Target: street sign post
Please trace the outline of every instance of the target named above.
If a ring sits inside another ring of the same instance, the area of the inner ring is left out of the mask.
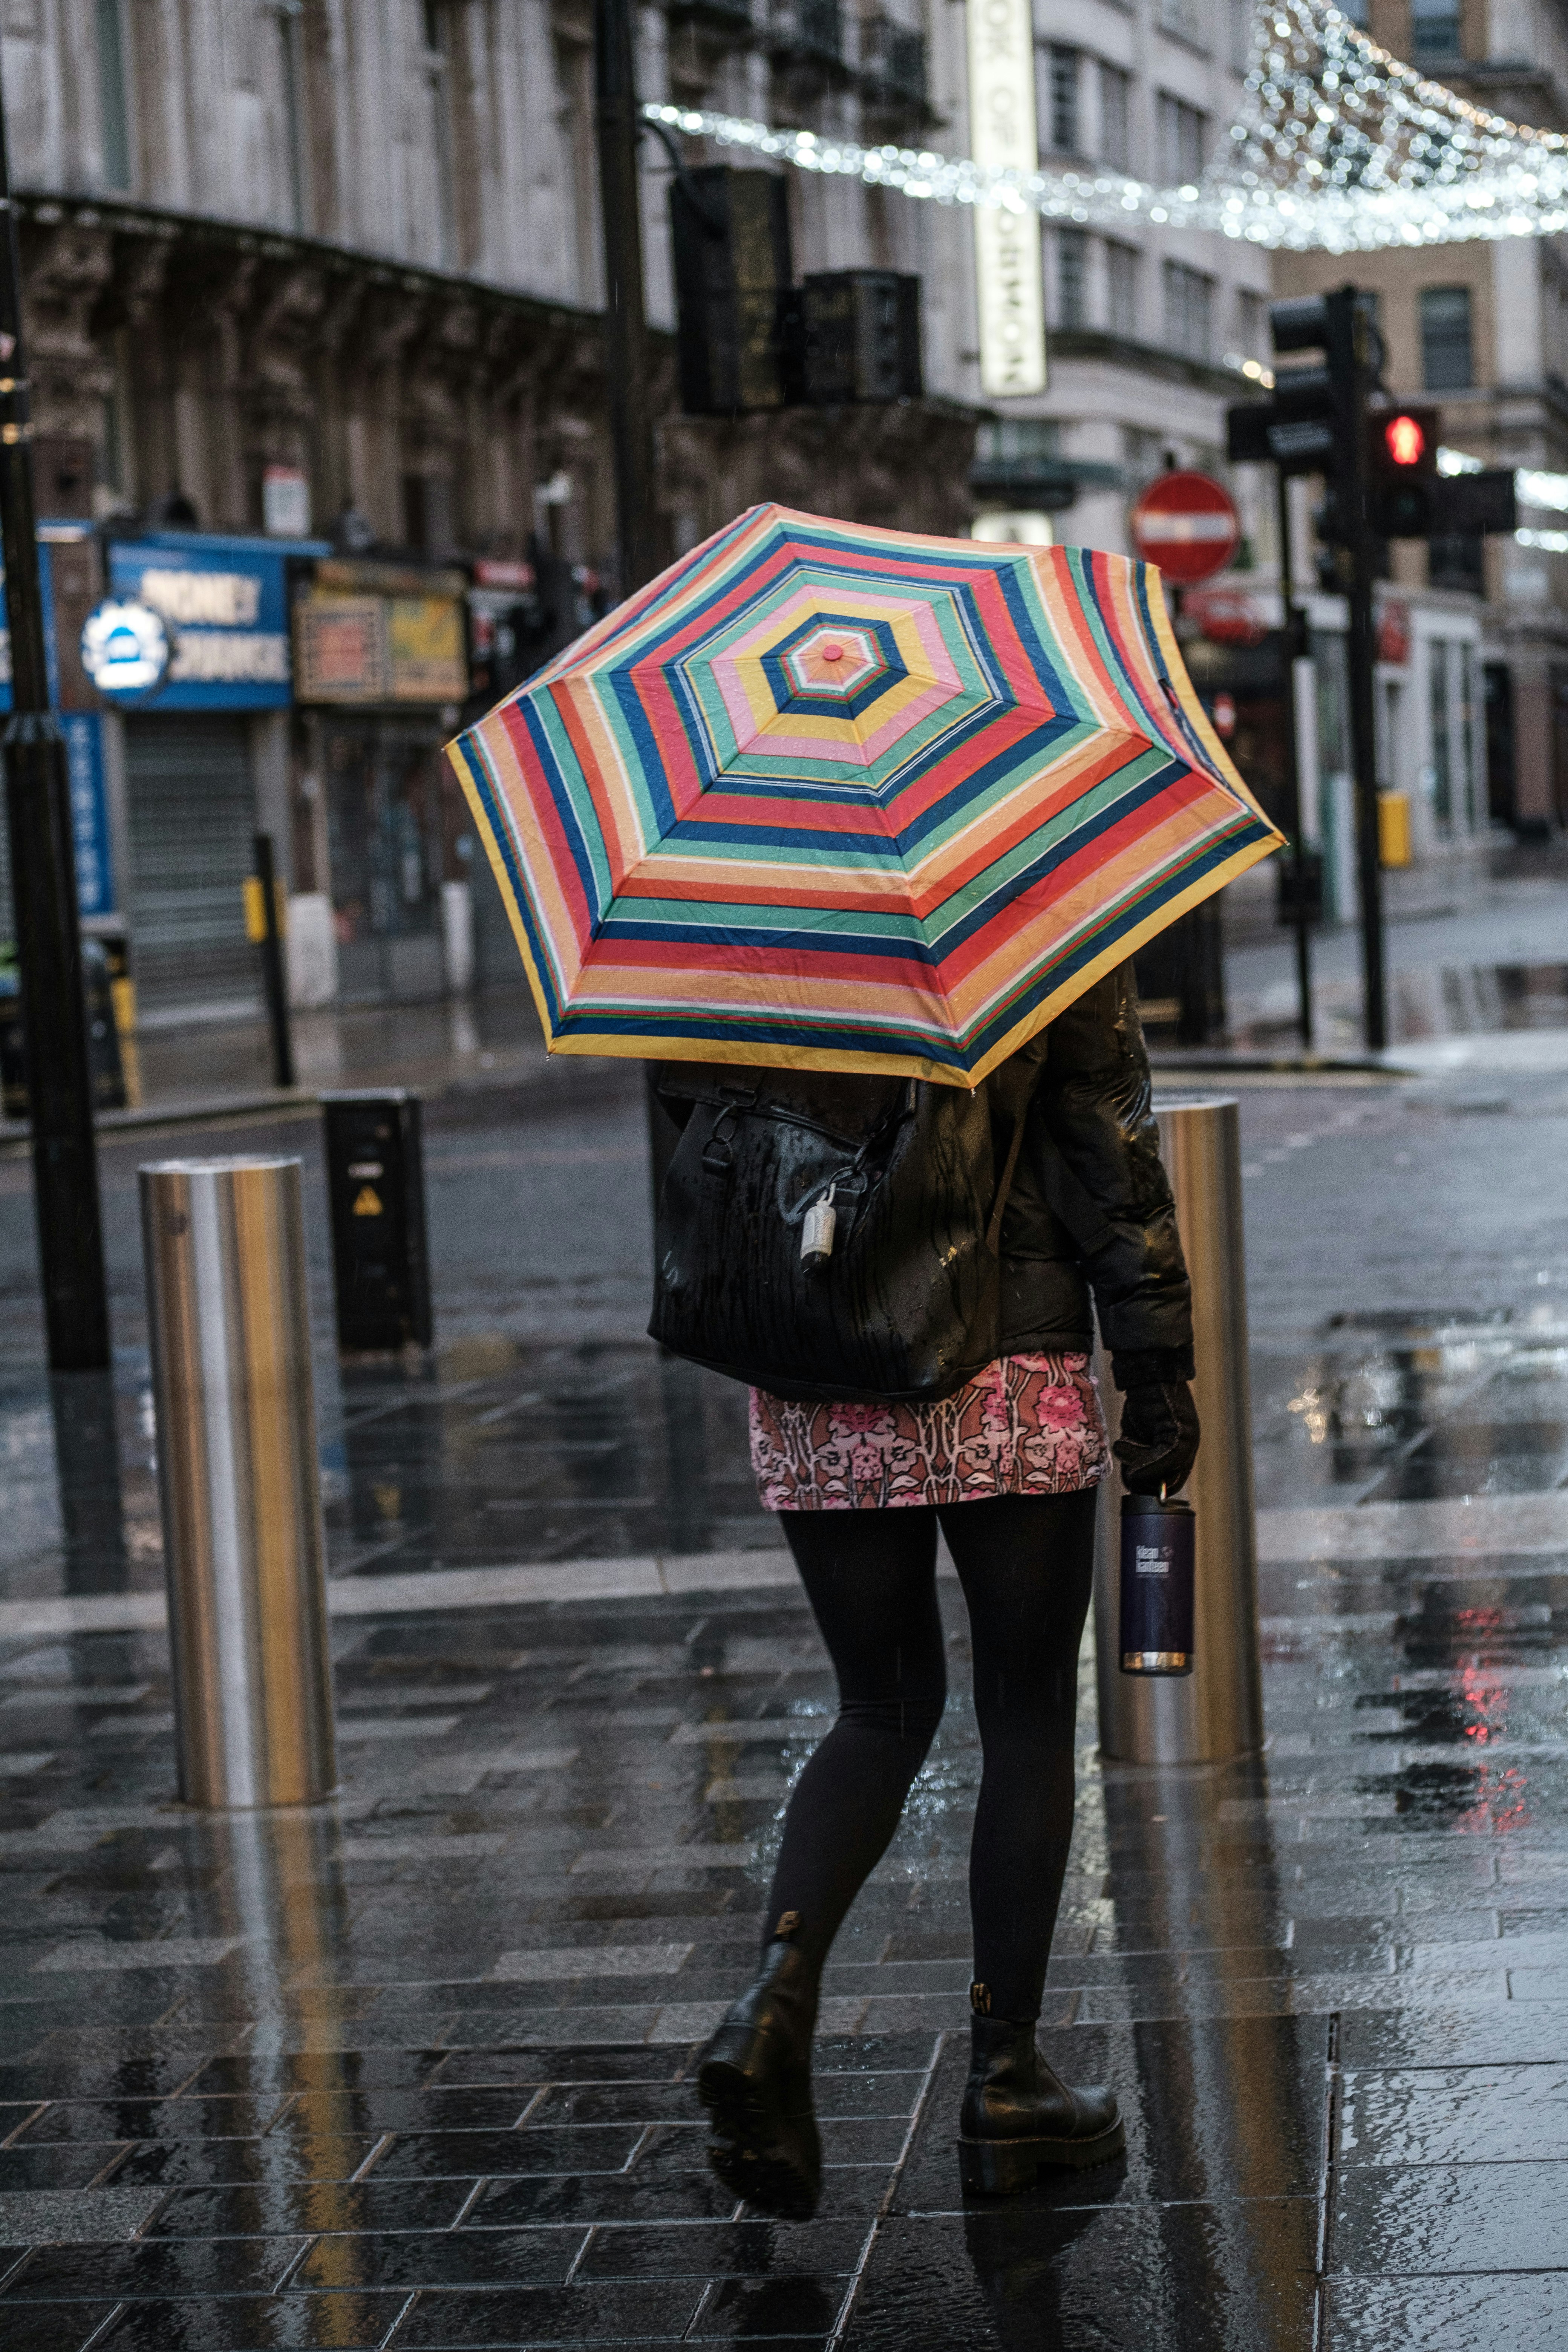
[[[1141,493],[1131,510],[1131,531],[1137,553],[1179,584],[1194,584],[1226,568],[1239,550],[1242,535],[1238,512],[1226,486],[1207,475],[1194,470],[1173,470],[1158,478]]]

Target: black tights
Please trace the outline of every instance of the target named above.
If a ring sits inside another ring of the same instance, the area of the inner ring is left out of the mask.
[[[984,1757],[969,1860],[974,1972],[994,2016],[1023,2021],[1037,2016],[1073,1823],[1077,1658],[1092,1582],[1096,1491],[1052,1496],[1005,1496],[943,1507],[783,1513],[782,1523],[838,1678],[838,1718],[808,1761],[790,1799],[764,1929],[765,1945],[786,1913],[797,1915],[786,1931],[821,1964],[853,1899],[888,1847],[942,1714],[946,1692],[944,1644],[934,1580],[938,1517],[962,1581],[970,1618],[975,1706]]]

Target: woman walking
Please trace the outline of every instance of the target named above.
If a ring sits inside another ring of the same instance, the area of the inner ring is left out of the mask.
[[[1098,2165],[1121,2152],[1124,2129],[1110,2091],[1064,2085],[1037,2051],[1035,2031],[1072,1831],[1078,1653],[1092,1584],[1096,1490],[1110,1462],[1091,1361],[1091,1297],[1124,1405],[1116,1454],[1131,1491],[1176,1490],[1188,1477],[1197,1449],[1189,1288],[1150,1102],[1150,1078],[1129,967],[1099,982],[1045,1032],[1000,1229],[1002,1304],[997,1359],[939,1402],[833,1403],[752,1392],[752,1449],[763,1506],[777,1512],[838,1680],[839,1714],[793,1790],[764,1919],[761,1969],[707,2045],[697,2083],[712,2124],[710,2164],[727,2186],[763,2210],[804,2220],[819,2201],[820,2152],[811,2098],[811,2046],[822,1969],[850,1904],[889,1846],[946,1703],[944,1645],[934,1580],[939,1524],[957,1569],[968,1610],[983,1767],[971,1848],[973,2062],[959,2123],[964,2189],[1003,2194],[1030,2185],[1042,2167]]]

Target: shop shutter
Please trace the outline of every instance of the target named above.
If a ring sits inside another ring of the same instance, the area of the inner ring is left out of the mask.
[[[193,714],[175,717],[128,716],[125,733],[131,875],[129,908],[140,1013],[154,1020],[220,1008],[255,1009],[258,992],[256,954],[246,937],[242,885],[252,866],[255,807],[247,719],[240,716]]]

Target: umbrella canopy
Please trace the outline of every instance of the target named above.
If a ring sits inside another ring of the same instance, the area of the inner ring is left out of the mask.
[[[837,522],[768,505],[752,509],[627,601],[449,747],[509,910],[552,1052],[895,1072],[972,1087],[1103,972],[1279,844],[1209,726],[1184,667],[1154,570],[1117,555],[923,537]]]

